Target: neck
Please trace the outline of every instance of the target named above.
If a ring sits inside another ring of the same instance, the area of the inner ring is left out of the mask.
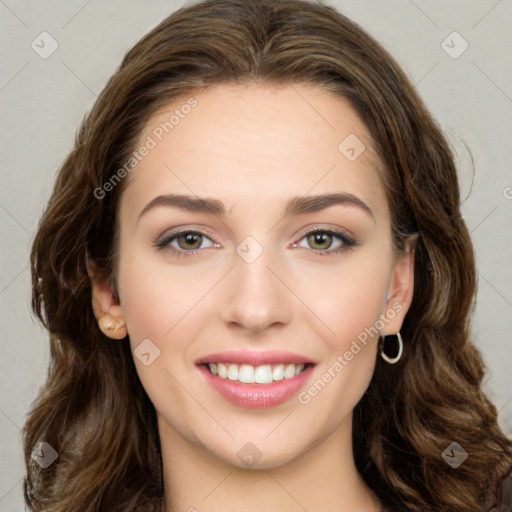
[[[300,509],[311,511],[322,510],[357,512],[381,512],[377,497],[366,484],[355,467],[352,449],[352,423],[350,417],[325,439],[320,440],[293,460],[265,469],[248,469],[235,466],[214,455],[199,443],[194,443],[180,435],[160,415],[158,419],[162,453],[165,496],[163,512],[196,512],[200,510],[208,510],[212,512],[233,512],[241,510],[276,512],[295,512]]]

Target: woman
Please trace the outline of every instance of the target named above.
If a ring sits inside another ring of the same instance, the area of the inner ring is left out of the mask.
[[[75,147],[62,166],[32,249],[33,307],[51,334],[51,363],[47,382],[34,405],[24,429],[26,465],[25,500],[32,510],[73,511],[269,510],[376,511],[479,511],[493,508],[499,483],[511,468],[512,446],[498,426],[496,409],[482,392],[483,363],[470,338],[469,319],[474,304],[476,280],[473,247],[461,215],[454,159],[440,130],[393,59],[363,30],[328,6],[296,0],[213,0],[186,7],[171,15],[130,50],[80,128]]]

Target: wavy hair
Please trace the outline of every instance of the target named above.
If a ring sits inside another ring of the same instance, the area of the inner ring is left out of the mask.
[[[85,261],[93,261],[101,276],[116,284],[117,238],[117,206],[127,178],[98,200],[98,192],[129,158],[147,120],[165,105],[211,86],[223,83],[308,84],[348,99],[368,128],[381,161],[385,191],[391,213],[393,241],[400,251],[408,235],[416,234],[414,297],[401,330],[406,345],[401,362],[391,368],[378,359],[373,379],[354,412],[353,444],[357,469],[389,510],[453,512],[480,512],[493,507],[498,483],[512,464],[512,443],[499,429],[496,409],[481,390],[484,364],[471,340],[470,318],[474,308],[477,281],[473,245],[461,215],[458,179],[451,148],[412,85],[391,56],[360,27],[324,3],[301,0],[210,0],[180,8],[145,36],[127,54],[77,131],[75,146],[62,165],[33,242],[31,254],[32,307],[50,334],[50,360],[47,379],[32,405],[22,434],[27,472],[24,484],[25,503],[34,511],[68,512],[72,511],[147,512],[160,510],[163,495],[162,466],[155,410],[138,377],[128,343],[111,341],[100,331],[91,306],[91,284]],[[440,455],[454,441],[468,451],[468,459],[455,470]],[[44,470],[31,455],[40,442],[47,442],[59,457]]]

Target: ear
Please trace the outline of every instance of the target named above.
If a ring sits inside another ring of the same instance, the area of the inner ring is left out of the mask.
[[[105,335],[113,339],[124,339],[127,335],[127,331],[126,322],[118,299],[111,283],[109,279],[99,278],[99,274],[95,265],[89,258],[86,258],[86,265],[88,274],[91,280],[92,290],[92,307],[100,329]]]
[[[414,261],[415,247],[418,235],[416,234],[409,237],[406,241],[405,252],[399,254],[394,264],[391,275],[383,313],[384,317],[388,319],[385,323],[385,327],[381,331],[382,336],[394,334],[400,331],[403,321],[412,301],[414,289]]]

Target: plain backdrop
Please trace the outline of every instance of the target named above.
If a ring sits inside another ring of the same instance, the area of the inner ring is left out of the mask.
[[[47,335],[31,315],[28,251],[44,206],[48,199],[58,167],[72,148],[76,129],[128,49],[148,31],[186,2],[115,0],[30,1],[0,0],[0,109],[0,233],[1,237],[0,284],[0,349],[0,512],[23,511],[22,483],[25,472],[20,433],[29,408],[45,378],[49,353]],[[511,359],[512,295],[512,137],[512,2],[505,0],[332,0],[328,2],[362,26],[388,49],[403,67],[457,151],[463,204],[462,209],[476,248],[479,282],[477,306],[473,320],[474,341],[481,351],[488,367],[484,388],[500,411],[500,424],[512,436],[512,376]],[[475,168],[474,176],[470,157],[465,145],[471,149]]]

